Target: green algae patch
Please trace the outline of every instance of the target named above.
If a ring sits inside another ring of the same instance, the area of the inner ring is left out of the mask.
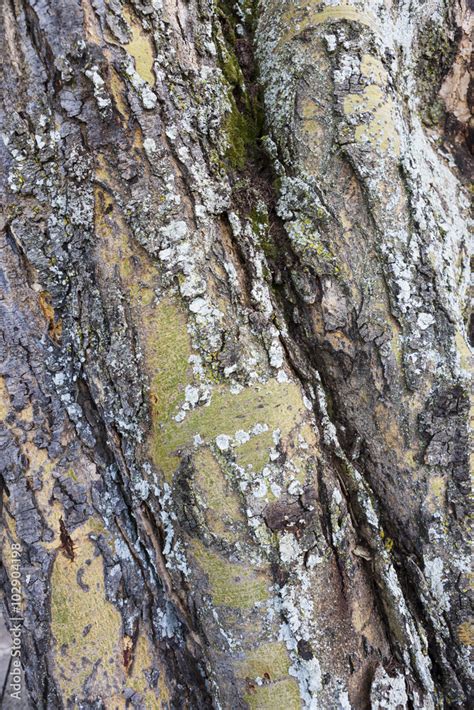
[[[74,535],[74,560],[69,559],[59,549],[53,568],[51,580],[51,630],[55,642],[54,651],[55,674],[64,698],[84,697],[84,683],[88,678],[88,691],[91,697],[112,695],[122,687],[124,679],[121,648],[121,614],[105,597],[103,562],[101,556],[95,556],[95,547],[83,532],[79,536]]]
[[[217,460],[209,449],[202,449],[195,454],[193,458],[195,469],[194,483],[202,497],[206,506],[204,516],[209,530],[230,542],[234,541],[239,537],[234,525],[239,522],[243,525],[245,521],[240,506],[239,498],[224,474]]]
[[[212,444],[220,434],[233,438],[238,430],[249,432],[258,424],[262,425],[260,432],[251,435],[249,440],[233,449],[237,464],[258,471],[267,463],[273,443],[272,432],[279,428],[282,438],[289,434],[303,418],[305,412],[300,389],[294,382],[278,383],[276,379],[246,387],[237,394],[232,394],[225,384],[218,384],[214,387],[210,404],[199,406],[187,413],[183,421],[177,423],[174,418],[185,397],[185,387],[193,380],[188,360],[192,352],[185,313],[173,299],[164,299],[154,310],[148,319],[146,337],[142,338],[147,369],[150,375],[150,392],[152,423],[152,433],[150,451],[154,463],[163,473],[169,482],[179,464],[180,449],[193,446],[194,437],[199,435],[203,444]]]
[[[210,404],[191,411],[182,422],[176,422],[172,419],[165,425],[156,429],[153,444],[153,459],[169,480],[180,462],[176,452],[181,448],[191,445],[194,436],[199,434],[205,443],[211,443],[219,434],[233,437],[237,430],[248,431],[257,424],[266,424],[270,431],[279,428],[283,436],[291,431],[303,416],[304,408],[299,387],[293,383],[278,383],[274,378],[266,383],[245,388],[238,394],[232,395],[224,385],[217,386],[214,390]],[[255,459],[254,441],[250,441],[236,448],[237,461],[259,465],[268,459],[268,449],[264,447],[265,457],[261,451]],[[253,451],[254,458],[247,456],[249,451]],[[265,443],[270,443],[267,436]]]
[[[273,445],[272,431],[270,430],[253,437],[247,442],[238,447],[235,451],[236,463],[243,467],[252,466],[253,470],[257,471],[261,470],[268,461],[269,457],[269,452]]]
[[[255,650],[247,654],[245,659],[237,664],[236,671],[237,677],[254,679],[259,678],[267,678],[271,680],[279,680],[288,676],[290,662],[285,645],[281,642],[273,642],[258,646]]]
[[[209,550],[199,540],[193,540],[189,546],[198,566],[208,578],[213,604],[217,606],[223,606],[238,609],[252,609],[256,603],[266,601],[269,596],[269,588],[272,580],[261,570],[253,569],[247,564],[230,563],[219,555]]]
[[[279,681],[275,683],[267,684],[260,686],[253,686],[251,690],[243,697],[251,710],[276,710],[279,708],[287,710],[300,710],[302,703],[297,682],[291,679]]]
[[[65,475],[70,478],[75,482],[77,483],[78,482],[78,478],[73,469],[71,468],[65,472]]]
[[[433,476],[429,478],[427,494],[425,500],[425,504],[430,512],[433,514],[439,513],[443,511],[445,507],[446,491],[447,483],[445,478],[441,476]]]

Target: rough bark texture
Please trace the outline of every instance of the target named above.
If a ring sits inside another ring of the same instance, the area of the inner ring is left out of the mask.
[[[467,708],[469,687],[468,645],[472,642],[467,550],[468,465],[467,215],[470,173],[469,78],[471,16],[467,2],[440,0],[271,0],[235,3],[220,0],[3,0],[3,142],[0,148],[5,206],[1,237],[0,446],[3,495],[3,591],[9,616],[13,546],[21,545],[23,612],[22,657],[27,687],[34,708],[414,708]]]

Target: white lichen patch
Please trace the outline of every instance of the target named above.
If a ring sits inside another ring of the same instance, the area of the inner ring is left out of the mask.
[[[99,110],[103,110],[112,106],[112,102],[107,92],[105,82],[100,74],[99,69],[95,64],[89,70],[85,70],[85,74],[91,81],[93,85],[94,96]]]
[[[157,103],[157,96],[151,89],[149,85],[139,74],[136,70],[133,61],[130,59],[124,63],[124,71],[134,89],[140,97],[143,107],[148,110],[154,109]]]
[[[443,560],[438,557],[432,558],[434,559],[425,558],[425,574],[431,591],[433,595],[437,600],[443,610],[448,611],[450,607],[449,595],[445,590],[444,567]]]
[[[394,676],[388,674],[380,664],[376,671],[372,682],[370,695],[371,699],[372,707],[376,707],[382,710],[395,710],[408,707],[408,697],[406,691],[405,680],[404,676],[398,673]]]

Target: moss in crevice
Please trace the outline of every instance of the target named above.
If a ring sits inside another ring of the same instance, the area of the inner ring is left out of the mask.
[[[250,211],[248,217],[254,233],[258,237],[259,244],[267,259],[274,260],[278,257],[278,250],[277,246],[271,237],[271,228],[270,226],[268,210],[264,202],[259,201]]]
[[[238,171],[244,170],[248,161],[252,159],[259,150],[258,142],[261,134],[260,126],[260,122],[255,120],[253,112],[249,114],[238,109],[234,99],[232,109],[226,120],[225,129],[229,144],[226,152],[226,156],[232,168]]]
[[[237,171],[244,171],[248,163],[257,160],[261,148],[259,142],[263,131],[264,115],[261,92],[256,84],[256,73],[252,47],[252,37],[254,29],[255,3],[246,3],[244,8],[245,22],[235,15],[232,3],[220,2],[217,7],[222,27],[222,39],[216,41],[220,66],[229,87],[229,99],[231,107],[224,124],[224,130],[228,140],[226,157],[231,167]],[[238,23],[245,27],[245,35],[239,36],[235,30]]]
[[[445,115],[445,105],[439,94],[442,83],[449,71],[456,53],[457,43],[450,39],[447,32],[448,23],[442,22],[429,21],[421,31],[418,40],[418,55],[417,68],[415,74],[417,78],[418,90],[420,96],[421,116],[424,123],[428,125],[435,125],[440,123]]]

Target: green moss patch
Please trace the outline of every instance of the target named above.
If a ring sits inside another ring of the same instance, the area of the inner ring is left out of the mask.
[[[103,562],[101,557],[96,557],[94,547],[85,534],[74,535],[75,559],[71,561],[59,550],[54,564],[51,580],[51,631],[55,641],[54,652],[55,674],[65,700],[83,696],[85,681],[89,676],[95,680],[89,682],[91,695],[106,697],[121,688],[124,680],[121,647],[121,614],[105,597]],[[78,581],[78,575],[81,580],[81,586]]]

